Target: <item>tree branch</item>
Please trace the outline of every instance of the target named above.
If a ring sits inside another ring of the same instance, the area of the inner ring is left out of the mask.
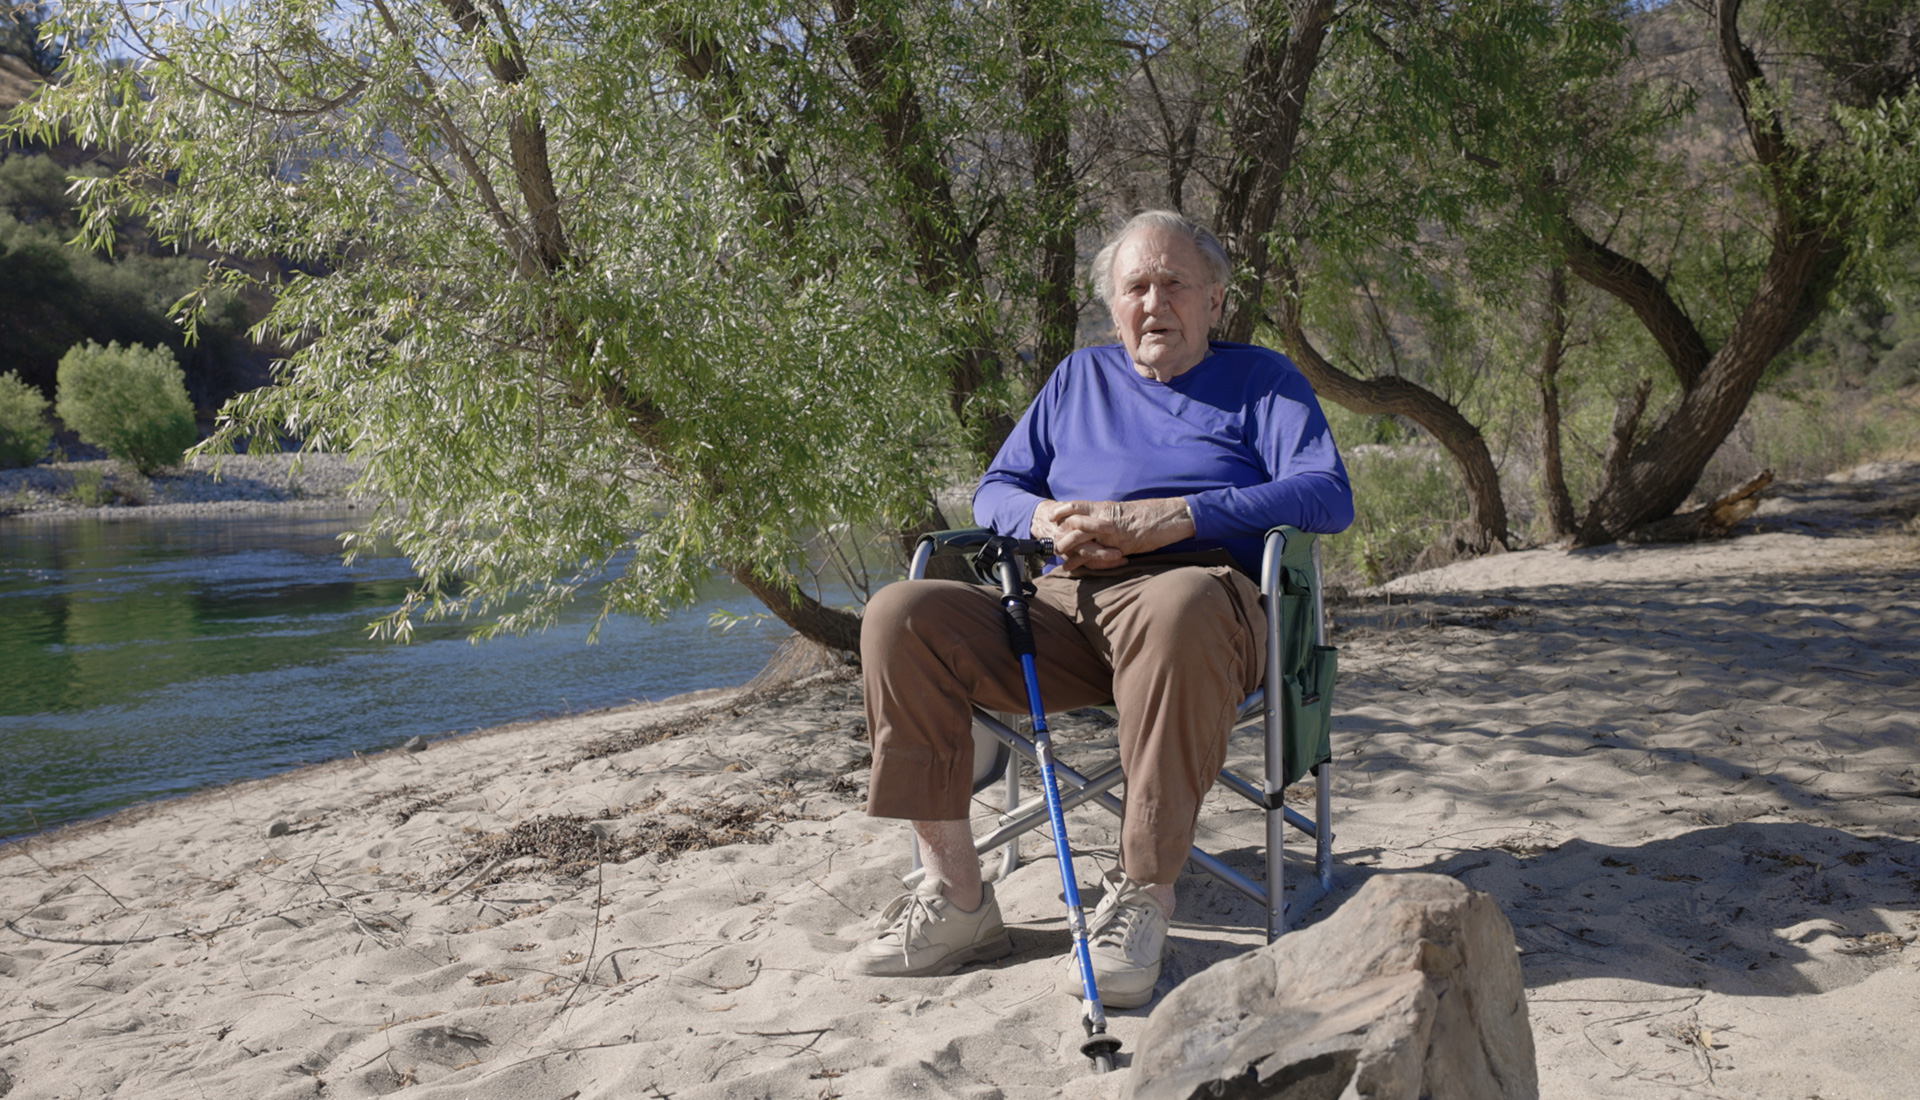
[[[1589,234],[1577,223],[1570,212],[1563,212],[1560,220],[1568,267],[1582,280],[1622,302],[1632,310],[1661,349],[1684,390],[1690,391],[1697,385],[1713,354],[1694,322],[1668,291],[1665,283],[1642,264],[1615,251]]]
[[[1225,339],[1242,342],[1250,338],[1272,268],[1268,238],[1277,218],[1282,189],[1291,166],[1309,87],[1335,9],[1333,0],[1264,0],[1249,4],[1249,40],[1229,141],[1239,157],[1221,199],[1218,228],[1230,254],[1241,261],[1244,272],[1233,289],[1221,329]]]
[[[806,200],[792,173],[788,154],[772,137],[770,122],[759,113],[741,111],[738,106],[746,99],[739,74],[714,36],[690,25],[668,25],[659,34],[660,43],[675,57],[677,69],[701,91],[698,97],[701,110],[710,125],[723,134],[737,171],[771,200],[766,213],[782,241],[792,244],[798,237],[808,215]]]
[[[1740,38],[1737,23],[1743,0],[1717,0],[1714,11],[1716,42],[1722,62],[1730,82],[1733,99],[1752,142],[1758,162],[1775,177],[1776,187],[1783,182],[1778,178],[1790,146],[1784,128],[1784,121],[1777,110],[1769,110],[1763,115],[1755,115],[1752,99],[1752,85],[1764,81],[1764,74],[1751,48]]]
[[[965,225],[938,144],[928,127],[910,68],[911,55],[894,12],[872,10],[872,0],[831,0],[835,19],[844,32],[845,48],[864,102],[880,129],[882,159],[893,176],[895,201],[917,256],[916,271],[926,292],[949,300],[962,315],[954,324],[955,350],[948,373],[949,406],[961,425],[969,429],[973,451],[983,459],[990,459],[1013,426],[1004,410],[989,410],[983,415],[970,407],[996,362],[977,312],[987,301],[984,278],[977,251],[977,228],[970,232]]]
[[[520,104],[506,124],[510,158],[518,188],[527,207],[533,230],[533,244],[542,275],[554,276],[569,263],[571,252],[561,217],[560,204],[552,172],[546,132],[538,112],[529,104]],[[483,47],[490,71],[502,88],[516,88],[527,80],[529,72],[512,27],[502,14],[497,19],[503,41],[491,38],[486,20],[470,0],[442,0],[448,12],[463,32],[485,42]]]
[[[1505,545],[1509,537],[1508,523],[1497,472],[1481,432],[1450,402],[1412,381],[1395,376],[1359,379],[1331,363],[1305,333],[1300,312],[1299,275],[1284,255],[1276,260],[1284,285],[1278,301],[1279,318],[1266,318],[1279,332],[1285,348],[1318,395],[1362,414],[1403,416],[1418,424],[1446,449],[1462,473],[1469,499],[1469,547],[1480,552]]]

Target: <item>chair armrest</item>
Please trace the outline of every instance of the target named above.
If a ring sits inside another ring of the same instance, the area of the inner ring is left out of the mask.
[[[1256,579],[1265,593],[1272,590],[1271,581],[1281,580],[1290,582],[1291,587],[1303,592],[1313,588],[1318,570],[1315,548],[1318,536],[1289,525],[1280,525],[1266,532],[1263,548],[1262,574]]]
[[[981,546],[992,536],[992,530],[975,527],[928,532],[920,536],[919,543],[932,545],[932,553],[937,555],[965,551]]]
[[[926,576],[928,566],[933,558],[967,553],[986,543],[993,533],[986,528],[964,528],[931,532],[922,535],[916,543],[910,564],[908,578],[918,580]]]

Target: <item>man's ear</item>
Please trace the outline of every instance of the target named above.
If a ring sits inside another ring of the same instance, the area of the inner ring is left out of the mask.
[[[1210,320],[1209,327],[1218,323],[1222,317],[1223,311],[1225,288],[1224,284],[1214,284],[1210,290]]]

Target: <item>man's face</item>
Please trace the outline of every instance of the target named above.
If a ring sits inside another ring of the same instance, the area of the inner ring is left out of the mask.
[[[1208,355],[1208,333],[1221,314],[1225,288],[1212,282],[1201,252],[1184,234],[1148,226],[1132,233],[1118,248],[1113,257],[1111,315],[1126,350],[1141,374],[1165,382],[1197,365]]]

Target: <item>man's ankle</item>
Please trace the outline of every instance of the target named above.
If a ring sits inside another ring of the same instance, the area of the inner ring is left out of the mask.
[[[1173,914],[1176,901],[1176,895],[1175,884],[1141,884],[1143,890],[1160,903],[1165,914],[1169,917]]]
[[[942,892],[949,903],[962,912],[970,913],[977,912],[986,899],[983,885],[979,883],[973,884],[970,894],[957,885],[949,882],[943,884]]]

